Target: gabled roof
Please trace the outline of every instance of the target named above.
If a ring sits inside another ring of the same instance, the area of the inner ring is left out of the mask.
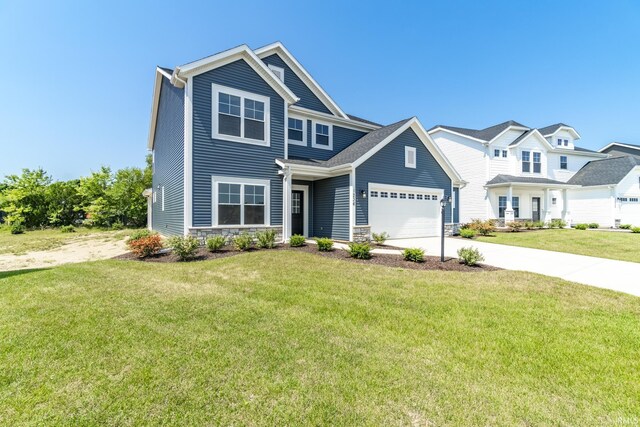
[[[574,127],[563,123],[558,123],[552,125],[541,128],[538,129],[544,137],[548,137],[553,135],[557,132],[562,129],[566,129],[570,131],[570,132],[574,134],[574,138],[580,138],[580,136]]]
[[[487,186],[498,186],[508,184],[539,184],[546,185],[563,186],[567,186],[568,183],[563,182],[546,178],[538,177],[531,177],[515,176],[503,174],[499,174],[485,184]]]
[[[617,146],[634,149],[639,151],[640,153],[640,145],[633,144],[627,143],[616,142],[612,142],[599,150],[597,151],[601,152],[613,146]]]
[[[152,149],[154,143],[157,119],[162,81],[163,78],[171,79],[171,74],[168,69],[161,67],[157,66],[156,69],[154,84],[154,89],[152,97],[152,107],[150,124],[147,147],[150,151]]]
[[[350,120],[357,121],[362,123],[380,127],[382,126],[381,124],[365,119],[359,117],[351,114],[347,114],[347,115]]]
[[[640,165],[640,160],[632,156],[623,156],[621,157],[616,157],[591,161],[581,168],[568,182],[569,184],[587,186],[613,185],[617,184],[635,167]]]
[[[261,59],[276,53],[311,90],[332,113],[345,119],[349,119],[349,117],[322,88],[304,68],[284,46],[281,42],[276,42],[257,49],[256,48],[255,53]]]
[[[537,137],[540,143],[546,146],[551,150],[555,149],[544,137],[539,131],[538,129],[530,129],[521,135],[509,144],[510,147],[514,147],[518,145],[528,139],[532,137]]]
[[[505,122],[482,129],[472,129],[441,125],[435,126],[428,131],[431,133],[439,128],[461,134],[485,142],[489,142],[509,128],[514,127],[525,129],[529,129],[529,128],[513,120],[510,120]]]

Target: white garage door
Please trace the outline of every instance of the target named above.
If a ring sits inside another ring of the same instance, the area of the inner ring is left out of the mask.
[[[369,221],[372,232],[378,233],[387,232],[391,238],[404,238],[440,236],[440,201],[443,196],[443,190],[417,187],[399,187],[371,183],[369,187]]]
[[[640,226],[640,197],[626,197],[621,199],[625,201],[619,201],[619,206],[620,218],[621,224],[630,224],[636,226]]]

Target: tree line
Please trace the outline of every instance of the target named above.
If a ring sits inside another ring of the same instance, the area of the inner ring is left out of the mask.
[[[152,186],[151,156],[147,156],[146,168],[129,167],[114,172],[108,167],[103,167],[87,176],[67,181],[54,181],[46,171],[41,168],[35,170],[23,169],[21,175],[8,175],[0,185],[0,212],[3,222],[12,226],[18,225],[28,228],[54,227],[72,225],[79,225],[116,228],[121,227],[140,227],[145,225],[147,220],[147,203],[141,192]]]

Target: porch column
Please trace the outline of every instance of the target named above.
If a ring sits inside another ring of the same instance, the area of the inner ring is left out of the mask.
[[[545,223],[550,221],[551,219],[551,208],[550,191],[547,187],[544,190],[544,213],[541,219]]]
[[[505,215],[504,219],[506,224],[515,220],[514,212],[512,206],[512,186],[510,185],[507,189],[507,199],[506,204]]]
[[[283,178],[283,208],[282,231],[282,240],[285,242],[289,240],[290,234],[291,211],[290,207],[291,193],[291,171],[287,166],[284,171]]]
[[[562,191],[563,205],[562,218],[566,223],[566,227],[569,228],[571,227],[571,218],[568,201],[568,194],[567,189],[563,189]]]

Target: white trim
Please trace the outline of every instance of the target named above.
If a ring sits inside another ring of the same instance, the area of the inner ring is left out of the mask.
[[[532,132],[531,132],[517,143],[513,145],[509,145],[509,148],[514,148],[518,146],[523,142],[531,137],[531,136],[536,135],[540,142],[547,147],[548,151],[552,151],[556,148],[536,129],[533,129]]]
[[[249,92],[212,83],[212,121],[211,138],[215,139],[242,143],[270,147],[270,98],[265,96]],[[220,92],[241,98],[240,111],[240,137],[229,135],[219,133],[218,128],[219,102],[218,100]],[[245,103],[247,99],[262,102],[264,105],[264,135],[265,139],[262,141],[244,137],[245,115]]]
[[[307,119],[301,116],[293,114],[289,114],[285,123],[286,124],[285,128],[287,143],[288,144],[300,146],[307,146]],[[288,122],[289,118],[303,121],[302,122],[302,141],[290,140],[288,137],[288,129],[289,131]]]
[[[607,153],[603,153],[604,151],[605,150],[615,145],[621,147],[628,148],[636,150],[640,152],[640,147],[626,144],[617,142],[612,142],[607,145],[599,150],[597,151],[600,153],[605,154],[609,154]]]
[[[183,168],[184,172],[183,179],[184,204],[183,209],[184,235],[189,234],[189,229],[193,224],[192,212],[193,206],[192,176],[193,156],[193,136],[192,132],[193,126],[193,80],[188,78],[185,85],[184,108],[184,163]]]
[[[355,225],[355,196],[356,198],[355,192],[356,178],[355,176],[356,172],[355,168],[350,171],[349,177],[349,241],[352,242],[353,240],[353,229]]]
[[[458,136],[478,142],[484,144],[482,145],[487,145],[488,141],[477,138],[447,129],[440,126],[438,126],[428,131],[429,136],[430,135],[437,132],[445,132]]]
[[[333,124],[313,120],[311,128],[312,132],[312,138],[311,147],[320,149],[329,150],[333,150]],[[316,125],[322,125],[328,127],[328,145],[316,144]]]
[[[309,88],[323,103],[330,110],[335,114],[348,120],[347,114],[343,112],[340,108],[302,66],[288,50],[279,42],[278,42],[256,49],[255,52],[258,58],[264,58],[276,52],[278,55],[289,67]]]
[[[281,67],[276,66],[272,64],[268,64],[268,68],[284,83],[285,79],[285,69]]]
[[[411,168],[415,169],[417,166],[416,148],[415,147],[405,146],[405,167],[407,168]],[[410,162],[409,156],[410,152],[413,156],[413,162]]]
[[[287,104],[285,102],[284,105],[284,113],[283,111],[284,117],[284,122],[287,127],[288,125],[288,117],[289,117]],[[287,136],[285,133],[284,154],[284,159],[288,159],[288,147]]]
[[[378,129],[382,126],[369,124],[350,119],[346,119],[321,112],[309,109],[296,105],[290,105],[288,108],[293,112],[297,114],[302,115],[311,120],[318,119],[321,121],[327,121],[338,125],[342,127],[363,131],[367,132]]]
[[[511,130],[521,130],[524,132],[528,131],[531,129],[525,127],[519,126],[510,125],[490,140],[488,142],[489,145],[493,144],[492,143]]]
[[[165,187],[163,186],[161,186],[161,211],[165,211]]]
[[[162,83],[162,79],[166,77],[166,73],[157,66],[155,75],[154,88],[152,98],[152,107],[151,114],[150,125],[147,144],[147,148],[151,150],[153,149],[155,136],[155,132],[157,124],[157,117],[159,106],[160,95]]]
[[[543,135],[545,138],[550,137],[552,138],[552,143],[553,141],[553,137],[561,130],[568,130],[571,134],[572,132],[574,140],[576,139],[580,139],[581,137],[579,133],[573,127],[569,126],[560,126],[552,133],[547,134]]]
[[[270,226],[270,194],[271,188],[269,179],[255,179],[234,177],[222,176],[212,176],[212,202],[211,223],[213,227],[228,228],[236,228],[240,226],[249,227],[253,227]],[[241,208],[240,219],[242,224],[226,224],[220,225],[217,221],[218,192],[217,187],[218,183],[229,184],[236,184],[241,185],[240,204]],[[264,192],[264,201],[265,211],[263,224],[243,224],[244,220],[244,185],[253,185],[265,187]]]
[[[384,184],[372,182],[369,182],[369,191],[377,189],[381,189],[387,191],[397,190],[395,192],[420,193],[437,193],[439,198],[438,201],[441,199],[445,192],[444,188],[436,188],[416,186],[397,185],[389,184]]]
[[[303,191],[303,233],[305,237],[310,237],[309,234],[309,186],[305,185],[293,184],[291,187],[291,191]]]

